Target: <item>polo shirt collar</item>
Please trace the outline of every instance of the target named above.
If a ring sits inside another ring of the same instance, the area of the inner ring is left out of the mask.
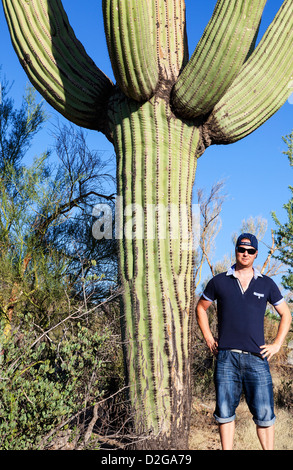
[[[231,275],[235,277],[236,277],[235,272],[235,270],[236,264],[235,264],[229,268],[226,274],[227,276],[231,276]],[[257,279],[259,277],[263,277],[259,270],[257,270],[257,269],[253,267],[254,273],[254,279]]]

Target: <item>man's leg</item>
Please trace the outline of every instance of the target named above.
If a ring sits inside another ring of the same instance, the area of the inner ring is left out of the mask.
[[[232,450],[233,446],[235,427],[235,422],[234,420],[232,421],[227,423],[221,424],[219,424],[219,429],[222,448],[222,450]]]
[[[267,427],[262,427],[257,425],[256,428],[258,437],[260,442],[263,449],[264,450],[273,450],[274,448],[274,425]]]
[[[274,424],[275,420],[274,407],[273,384],[268,362],[252,355],[247,355],[245,359],[246,361],[246,367],[245,382],[244,386],[246,399],[256,425],[256,432],[262,447],[265,450],[273,450],[274,444]]]
[[[242,391],[242,384],[241,371],[239,365],[240,354],[227,350],[220,350],[217,357],[214,380],[215,378],[216,406],[214,416],[219,425],[219,430],[222,447],[223,450],[232,450],[235,430],[235,411],[239,403]]]

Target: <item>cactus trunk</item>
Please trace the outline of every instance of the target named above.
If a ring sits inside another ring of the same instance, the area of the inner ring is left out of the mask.
[[[187,448],[191,393],[190,388],[190,332],[192,319],[193,283],[192,223],[191,200],[196,164],[195,154],[199,136],[198,129],[173,117],[167,102],[157,97],[142,105],[125,98],[116,101],[111,119],[113,127],[114,143],[117,156],[118,192],[122,202],[120,224],[123,232],[116,233],[120,247],[120,273],[123,290],[123,335],[126,353],[127,373],[136,432],[149,438],[140,442],[148,448],[179,449]]]

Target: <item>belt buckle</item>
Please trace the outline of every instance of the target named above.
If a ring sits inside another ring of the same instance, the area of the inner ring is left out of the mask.
[[[241,354],[250,354],[246,351],[245,351],[237,349],[231,349],[232,352],[235,352]]]

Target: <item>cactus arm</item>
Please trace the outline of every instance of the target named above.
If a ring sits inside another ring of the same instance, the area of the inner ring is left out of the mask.
[[[173,0],[169,2],[162,0],[103,0],[103,10],[106,35],[109,53],[115,77],[120,88],[126,96],[140,102],[150,99],[156,92],[163,93],[170,88],[169,83],[173,84],[188,59],[185,14],[185,2],[181,0]]]
[[[194,53],[178,79],[173,89],[172,103],[175,110],[181,116],[189,118],[195,118],[210,112],[229,87],[239,72],[249,52],[259,26],[266,0],[257,1],[253,0],[218,0],[214,12]]]
[[[11,36],[12,42],[20,61],[30,80],[36,88],[53,107],[69,120],[83,127],[104,131],[106,106],[107,98],[110,94],[113,87],[112,82],[96,66],[74,34],[60,0],[32,0],[28,1],[22,0],[3,0],[4,10]]]
[[[115,77],[120,88],[125,95],[137,101],[144,101],[150,98],[154,93],[158,83],[159,77],[156,54],[156,48],[155,31],[151,24],[154,22],[155,13],[154,2],[147,0],[103,0],[103,11],[106,36],[108,48],[113,70]]]
[[[211,143],[232,143],[245,137],[255,130],[274,114],[285,102],[292,92],[290,85],[293,75],[293,25],[292,0],[285,0],[282,5],[259,45],[244,66],[232,85],[214,109],[205,126],[206,133],[211,137]]]

